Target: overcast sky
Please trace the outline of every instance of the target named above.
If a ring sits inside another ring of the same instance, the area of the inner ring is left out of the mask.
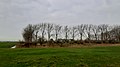
[[[64,25],[70,25],[87,24],[120,24],[120,0],[0,0],[0,40],[21,40],[22,38],[21,34],[24,27],[29,24],[35,24],[43,22],[47,22],[59,24]]]

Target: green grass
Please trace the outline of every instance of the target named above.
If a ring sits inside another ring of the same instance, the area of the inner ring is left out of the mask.
[[[14,46],[15,45],[17,44],[14,42],[0,42],[0,48],[10,48]]]
[[[1,48],[0,51],[0,67],[120,67],[120,46],[112,46],[110,47],[100,47],[88,48],[90,47],[86,48],[40,48],[32,49],[34,48],[26,49],[28,48],[18,49],[11,49]]]

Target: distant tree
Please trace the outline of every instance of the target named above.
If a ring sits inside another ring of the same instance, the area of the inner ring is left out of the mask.
[[[44,41],[46,32],[47,23],[40,23],[39,25],[40,29],[39,27],[40,33],[41,34],[39,40],[41,40],[41,46]]]
[[[93,25],[92,30],[96,41],[99,39],[99,35],[100,31],[99,27],[97,25]]]
[[[37,23],[36,25],[33,25],[34,33],[35,38],[34,36],[34,38],[37,43],[38,39],[38,35],[40,27]]]
[[[109,31],[107,32],[108,38],[108,40],[112,40],[113,36],[115,33],[113,32],[115,32],[114,28],[114,26],[109,26]],[[114,30],[114,31],[113,31],[113,30]]]
[[[53,33],[54,27],[54,25],[49,23],[47,23],[47,28],[46,29],[48,37],[48,41],[50,41],[51,36],[53,36],[52,31]]]
[[[74,26],[70,28],[70,34],[72,35],[72,39],[75,40],[75,38],[77,35],[77,28],[78,27]]]
[[[120,41],[120,26],[118,25],[116,25],[114,31],[115,35],[114,33],[114,39],[115,37],[117,41]]]
[[[59,34],[60,35],[62,27],[61,25],[54,25],[55,35],[55,39],[57,42],[58,39]]]
[[[102,41],[107,40],[107,36],[108,28],[109,26],[106,24],[103,24],[99,25],[99,26],[101,34],[101,39]]]
[[[35,31],[32,25],[33,24],[29,24],[26,28],[24,28],[23,34],[22,34],[25,41],[25,42],[32,43],[32,40],[34,35],[34,31]]]
[[[120,40],[120,26],[118,25],[114,25],[111,29],[113,30],[109,31],[109,37],[110,39],[108,40],[115,40],[119,42]]]
[[[87,39],[90,40],[91,40],[91,36],[92,26],[94,25],[90,24],[86,24],[85,26],[85,30],[87,35]]]
[[[79,25],[78,24],[77,28],[80,38],[81,42],[83,40],[83,36],[85,33],[85,25],[83,24]]]
[[[69,36],[70,30],[68,26],[65,26],[63,30],[64,36],[65,34],[65,39],[67,40]]]

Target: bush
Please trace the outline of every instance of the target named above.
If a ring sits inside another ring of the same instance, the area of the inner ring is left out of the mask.
[[[96,44],[102,44],[102,41],[98,41],[100,40],[96,41]]]

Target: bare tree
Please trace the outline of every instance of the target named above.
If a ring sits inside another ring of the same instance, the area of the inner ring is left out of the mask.
[[[63,30],[63,31],[65,35],[65,39],[67,40],[69,36],[70,28],[69,30],[68,26],[65,26]]]
[[[61,32],[62,26],[58,25],[54,25],[55,35],[56,42],[58,40],[58,36],[59,36]]]
[[[38,35],[40,27],[37,23],[36,25],[33,25],[33,29],[35,30],[34,33],[35,38],[34,38],[37,43],[38,37]]]
[[[113,40],[120,41],[120,26],[118,25],[114,25],[112,29],[109,34],[110,37],[111,35],[111,38],[109,39]]]
[[[100,38],[98,36],[100,31],[99,27],[97,25],[93,25],[92,30],[94,34],[94,36],[96,41]]]
[[[120,41],[120,26],[117,26],[116,35],[117,42],[118,41]]]
[[[39,27],[41,35],[39,40],[41,40],[41,45],[43,41],[44,41],[45,37],[47,24],[46,23],[43,23],[39,24],[40,29]]]
[[[91,24],[86,24],[85,27],[85,31],[87,38],[88,42],[90,42],[92,34],[92,29],[93,25]]]
[[[85,30],[87,35],[87,39],[90,40],[91,40],[91,36],[92,26],[94,25],[90,24],[86,24],[85,26]]]
[[[77,35],[77,27],[74,26],[70,28],[70,33],[72,36],[73,41]]]
[[[114,35],[113,26],[108,27],[111,29],[111,30],[107,32],[108,34],[108,40],[112,40],[112,36]]]
[[[34,35],[34,31],[35,31],[32,25],[33,24],[30,24],[24,29],[23,33],[23,37],[25,41],[25,42],[32,43],[33,35]]]
[[[51,36],[53,36],[52,32],[54,29],[54,25],[49,23],[48,22],[46,30],[48,35],[48,41],[50,41]]]
[[[86,25],[82,24],[77,26],[79,27],[77,28],[80,36],[80,40],[82,41],[83,40],[83,36],[85,32],[85,26]]]
[[[107,40],[108,35],[107,37],[108,27],[110,27],[106,24],[103,24],[99,25],[99,26],[101,33],[101,39],[103,42],[106,38]]]

